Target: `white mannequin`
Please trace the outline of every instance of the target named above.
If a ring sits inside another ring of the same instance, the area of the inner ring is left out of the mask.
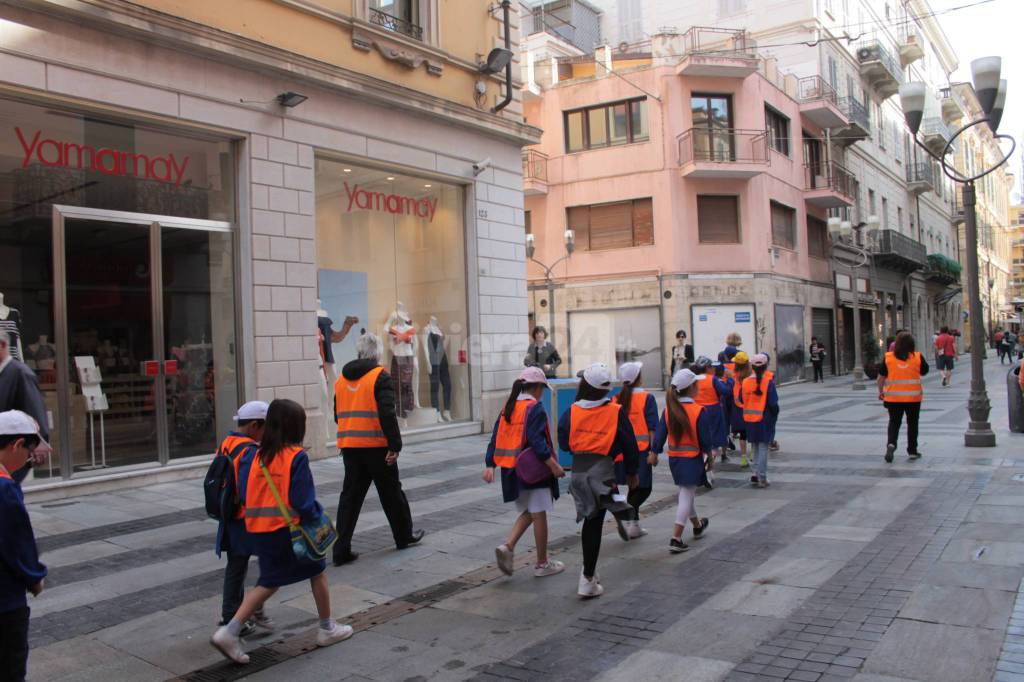
[[[10,314],[11,308],[4,304],[4,297],[2,292],[0,292],[0,319],[7,319]]]
[[[419,368],[417,356],[418,339],[415,333],[415,328],[411,323],[411,319],[402,303],[398,302],[396,308],[389,317],[385,325],[392,354],[395,357],[411,357],[413,361],[412,393],[413,397],[413,408],[417,410],[420,406],[418,394],[419,386]]]
[[[29,349],[33,357],[38,357],[40,349],[50,349],[49,358],[35,359],[36,368],[40,370],[51,370],[55,368],[55,359],[56,351],[55,347],[48,339],[48,335],[40,335],[34,344],[30,344]]]
[[[444,334],[439,325],[436,316],[431,315],[428,322],[424,327],[423,332],[422,347],[426,361],[426,366],[432,374],[434,370],[431,360],[429,338],[433,334],[444,338]],[[443,411],[439,411],[438,418],[438,422],[452,421],[450,410],[450,406],[446,404]]]

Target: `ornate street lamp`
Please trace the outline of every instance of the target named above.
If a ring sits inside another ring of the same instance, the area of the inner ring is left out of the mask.
[[[565,229],[563,236],[566,254],[555,261],[549,266],[534,258],[535,250],[535,234],[526,234],[526,255],[529,260],[537,264],[544,270],[548,293],[548,302],[549,317],[548,338],[554,346],[555,340],[554,331],[555,323],[554,300],[554,281],[552,277],[553,268],[563,261],[568,259],[574,251],[575,243],[575,232],[571,229]]]
[[[834,217],[828,219],[828,227],[832,243],[832,257],[837,263],[847,266],[851,272],[853,303],[854,366],[852,370],[853,379],[852,390],[865,390],[866,386],[863,382],[863,368],[862,364],[859,284],[858,269],[868,264],[871,255],[860,243],[859,236],[855,237],[853,233],[867,227],[873,230],[878,228],[880,220],[877,216],[871,215],[866,220],[854,225],[849,221]],[[855,254],[852,259],[836,250],[836,246],[840,243]]]
[[[899,90],[906,123],[917,145],[940,164],[944,174],[953,181],[963,185],[963,201],[965,213],[966,258],[969,307],[971,311],[969,321],[971,345],[971,388],[968,403],[970,422],[965,434],[965,444],[969,447],[992,447],[996,445],[996,438],[989,421],[990,406],[984,378],[985,336],[980,291],[975,181],[995,171],[1011,157],[1016,145],[1012,137],[997,133],[1006,97],[1007,81],[1000,78],[1001,57],[985,57],[973,61],[971,65],[975,91],[985,116],[963,126],[948,141],[941,155],[936,155],[918,140],[917,134],[923,117],[926,88],[923,82],[911,82],[901,85]],[[958,137],[968,129],[986,123],[996,139],[1011,141],[1011,149],[1000,162],[973,176],[965,176],[947,163],[946,157]]]

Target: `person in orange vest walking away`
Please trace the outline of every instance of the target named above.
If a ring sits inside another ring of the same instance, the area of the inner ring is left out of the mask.
[[[623,523],[631,540],[648,534],[640,525],[640,507],[649,497],[653,489],[653,470],[647,459],[651,441],[658,422],[658,414],[656,398],[650,393],[639,389],[642,384],[642,362],[633,361],[625,363],[619,367],[618,374],[623,386],[613,400],[626,412],[636,437],[639,454],[638,469],[638,487],[629,490],[627,500],[634,510],[634,519]],[[615,459],[616,480],[619,485],[626,485],[626,476],[624,464],[624,455],[620,453]]]
[[[753,451],[753,474],[750,481],[758,488],[768,487],[767,469],[769,445],[774,439],[775,424],[779,410],[779,400],[774,380],[767,370],[769,359],[766,354],[757,353],[750,360],[753,374],[744,379],[741,387],[740,396],[747,439]]]
[[[922,353],[916,352],[914,337],[908,332],[904,331],[897,335],[893,352],[886,352],[884,362],[879,366],[877,380],[879,392],[878,398],[882,401],[889,414],[887,444],[884,458],[889,464],[893,461],[903,417],[907,416],[908,455],[910,459],[917,459],[921,457],[918,447],[918,429],[921,403],[923,398],[922,377],[928,373],[929,366]]]
[[[709,520],[698,516],[695,504],[696,489],[704,477],[704,456],[712,450],[714,422],[705,407],[696,402],[701,378],[688,369],[682,369],[674,375],[666,396],[666,408],[658,424],[649,460],[652,465],[658,465],[658,455],[667,449],[670,472],[678,489],[678,503],[673,533],[668,550],[673,553],[680,553],[689,549],[682,539],[687,519],[692,524],[694,540],[701,538],[709,525]]]
[[[727,419],[732,437],[739,441],[738,448],[741,456],[740,467],[745,469],[748,465],[747,451],[746,428],[743,418],[742,403],[740,397],[742,382],[746,377],[751,375],[752,371],[749,362],[749,356],[741,350],[733,357],[732,377],[727,376],[725,382],[729,391],[725,399],[725,410]]]
[[[558,427],[558,439],[561,449],[569,451],[573,457],[570,491],[574,498],[578,522],[583,521],[581,536],[583,563],[577,594],[583,598],[599,597],[604,590],[596,570],[606,512],[611,511],[615,517],[620,538],[627,542],[630,538],[625,523],[633,520],[634,512],[615,482],[614,458],[623,453],[623,464],[629,489],[638,487],[639,452],[635,435],[627,413],[619,404],[610,400],[611,376],[608,366],[597,362],[582,371],[575,403],[561,415]]]
[[[505,405],[495,424],[485,457],[486,466],[483,477],[488,484],[493,482],[495,468],[500,468],[503,497],[504,502],[515,502],[519,514],[506,541],[495,549],[497,564],[506,575],[511,575],[514,569],[514,547],[532,523],[537,557],[534,573],[536,578],[559,574],[566,568],[562,562],[547,557],[548,524],[547,513],[553,511],[554,500],[559,496],[558,478],[564,477],[565,472],[556,459],[550,433],[547,414],[540,400],[545,389],[549,387],[544,371],[540,367],[532,366],[524,369],[514,383]],[[519,478],[516,469],[517,457],[532,457],[536,460],[530,473],[537,474],[538,480],[527,482]],[[548,476],[542,476],[541,466],[548,468]]]
[[[229,622],[217,629],[211,638],[211,644],[230,660],[243,664],[250,662],[242,649],[239,635],[244,624],[280,587],[309,579],[319,619],[316,642],[318,646],[328,646],[348,638],[354,633],[351,627],[337,623],[331,616],[329,587],[325,573],[326,562],[298,558],[293,549],[289,524],[312,523],[321,517],[323,510],[317,501],[308,455],[302,446],[306,429],[306,416],[302,406],[292,400],[278,399],[269,404],[261,446],[245,453],[234,463],[239,494],[244,506],[245,526],[252,548],[259,560],[260,575],[256,587],[247,593],[241,605]],[[286,506],[291,519],[282,516],[282,506]]]

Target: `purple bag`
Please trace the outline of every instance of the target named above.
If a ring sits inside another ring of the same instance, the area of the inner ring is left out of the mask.
[[[534,451],[531,447],[527,447],[518,453],[515,462],[515,472],[518,479],[522,482],[528,485],[534,485],[542,482],[551,476],[551,472],[546,463],[541,461],[536,455]]]

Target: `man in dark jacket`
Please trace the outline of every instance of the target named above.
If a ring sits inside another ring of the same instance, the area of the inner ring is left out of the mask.
[[[31,416],[39,425],[43,439],[48,440],[47,418],[45,404],[38,385],[38,381],[32,369],[12,356],[9,336],[5,331],[0,331],[0,411],[19,410]],[[20,484],[28,474],[32,465],[44,463],[46,456],[41,449],[28,460],[24,466],[11,473],[13,480]]]
[[[403,444],[396,415],[395,391],[392,377],[379,366],[381,340],[373,334],[365,334],[356,341],[358,358],[346,364],[335,386],[335,410],[338,426],[338,444],[345,466],[345,475],[339,501],[336,524],[339,537],[333,548],[333,563],[337,566],[354,561],[359,557],[351,549],[351,541],[362,505],[371,482],[375,485],[398,550],[420,542],[424,534],[423,530],[414,530],[408,501],[401,487],[397,462]]]

